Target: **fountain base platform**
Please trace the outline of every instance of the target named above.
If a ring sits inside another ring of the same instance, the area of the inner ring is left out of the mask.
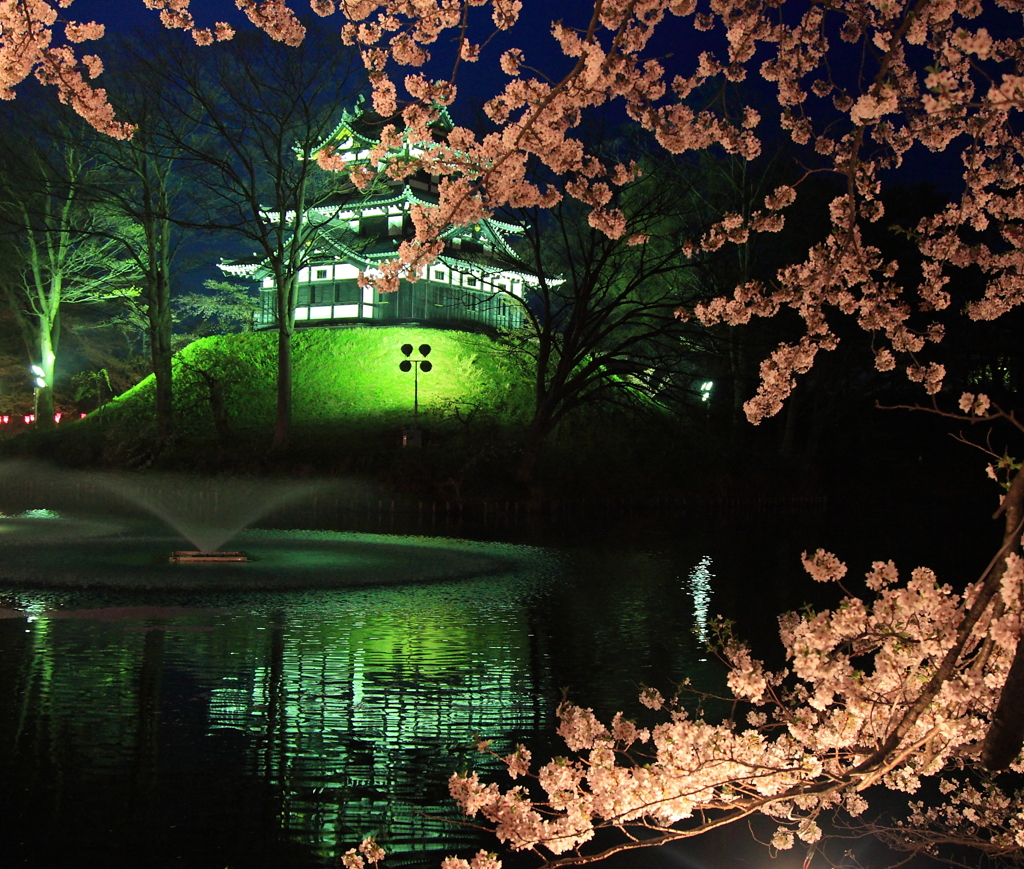
[[[169,563],[227,563],[248,562],[248,554],[243,551],[218,551],[206,552],[195,550],[173,551],[169,559]]]
[[[139,590],[184,592],[291,591],[441,581],[497,575],[515,571],[534,558],[519,547],[462,540],[326,531],[245,530],[236,534],[236,551],[180,549],[186,542],[142,522],[120,523],[66,519],[0,518],[0,593],[11,587]],[[174,563],[171,559],[184,554],[193,556]]]

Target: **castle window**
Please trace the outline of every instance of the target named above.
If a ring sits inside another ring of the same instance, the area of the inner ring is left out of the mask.
[[[360,222],[360,235],[363,237],[374,238],[378,238],[387,234],[387,217],[383,216],[364,216]]]
[[[309,304],[316,305],[330,304],[333,300],[334,288],[332,284],[315,284],[309,286]]]
[[[362,298],[362,288],[360,288],[356,279],[350,279],[334,283],[335,296],[334,300],[336,304],[355,304],[360,302]]]
[[[315,268],[314,280],[324,280],[328,279],[328,274],[329,270],[326,268]]]
[[[467,287],[476,287],[478,283],[477,277],[464,276],[463,281],[463,285]]]
[[[448,278],[447,273],[442,269],[434,269],[432,273],[432,280],[439,282],[447,282]]]

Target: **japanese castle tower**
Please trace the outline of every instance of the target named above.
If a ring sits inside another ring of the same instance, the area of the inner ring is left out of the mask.
[[[443,254],[411,282],[402,278],[398,292],[386,293],[357,285],[360,272],[372,275],[381,263],[395,258],[399,242],[415,235],[409,211],[413,204],[437,205],[438,178],[422,171],[410,177],[395,181],[381,174],[367,193],[358,194],[348,181],[335,199],[318,204],[307,213],[326,222],[307,267],[299,271],[296,327],[338,327],[356,325],[418,324],[446,328],[493,329],[517,328],[523,322],[519,301],[537,280],[511,249],[507,238],[522,231],[518,227],[489,218],[469,227],[449,227],[440,236],[444,243]],[[364,109],[360,100],[353,112],[344,111],[340,123],[313,151],[312,157],[329,146],[346,161],[366,161],[385,124],[396,122]],[[220,266],[227,274],[260,280],[260,301],[256,329],[276,328],[276,294],[273,276],[262,263],[254,259],[222,262]],[[441,140],[454,125],[444,107],[432,126],[435,136]],[[404,134],[401,151],[414,158],[423,148]]]

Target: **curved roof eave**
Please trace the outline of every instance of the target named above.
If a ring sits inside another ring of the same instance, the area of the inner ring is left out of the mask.
[[[375,146],[380,141],[361,134],[357,128],[357,123],[366,112],[361,108],[365,103],[364,97],[360,96],[356,103],[356,111],[350,111],[343,107],[341,119],[337,125],[322,139],[310,149],[310,156],[314,158],[319,152],[330,144],[344,127],[354,142],[361,143],[368,146]],[[443,129],[446,133],[455,126],[447,107],[439,104],[434,104],[439,116],[431,123],[430,127]],[[393,118],[381,118],[382,124],[403,124],[401,117],[397,116]],[[405,130],[403,125],[403,136],[405,136]]]

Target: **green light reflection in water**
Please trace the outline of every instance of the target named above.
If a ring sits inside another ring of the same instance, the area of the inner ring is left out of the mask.
[[[466,766],[472,734],[535,729],[550,710],[538,706],[539,695],[530,670],[529,630],[522,611],[499,607],[485,597],[493,583],[468,583],[459,585],[370,591],[346,596],[342,605],[325,612],[318,606],[289,613],[286,638],[284,621],[268,624],[262,664],[253,668],[248,684],[235,680],[211,692],[210,728],[230,727],[266,737],[268,749],[257,756],[256,776],[282,784],[281,824],[321,852],[335,852],[364,834],[378,832],[394,852],[428,847],[440,839],[455,844],[456,830],[421,814],[454,817],[440,785],[453,769]]]
[[[543,570],[476,580],[190,601],[89,601],[70,593],[18,593],[16,604],[22,614],[17,694],[22,705],[4,739],[0,761],[35,766],[31,779],[49,775],[61,783],[52,822],[60,826],[64,806],[89,789],[109,802],[135,804],[125,824],[151,823],[146,801],[189,799],[189,793],[221,775],[216,746],[233,745],[250,791],[262,795],[261,817],[271,812],[281,837],[301,844],[323,860],[333,859],[365,834],[376,832],[393,852],[432,851],[425,865],[476,841],[438,818],[456,818],[444,783],[453,770],[487,762],[471,745],[473,734],[501,737],[545,727],[550,718],[550,689],[539,669],[525,598],[543,591]],[[9,635],[0,633],[4,655],[14,651]],[[188,682],[188,704],[173,695]],[[182,745],[184,732],[199,738],[197,744]]]

